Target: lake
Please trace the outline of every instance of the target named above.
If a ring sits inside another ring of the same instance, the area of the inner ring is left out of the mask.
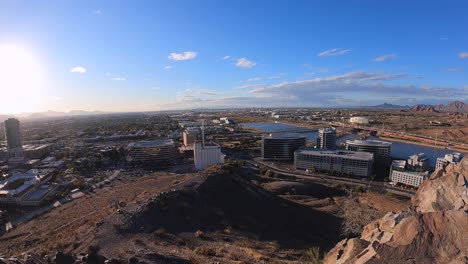
[[[425,146],[403,142],[394,141],[390,140],[384,140],[392,143],[391,154],[392,158],[397,159],[407,159],[411,155],[418,153],[425,153],[429,159],[431,166],[435,166],[436,160],[438,157],[442,157],[446,154],[454,152],[453,150],[444,149]],[[279,123],[272,123],[267,122],[263,123],[242,123],[239,125],[253,128],[258,129],[267,133],[280,132],[286,132],[300,128],[297,126]],[[306,136],[309,142],[315,142],[318,136],[318,131],[312,131],[314,132],[298,133]],[[351,135],[347,135],[337,139],[337,145],[347,140],[350,140],[358,137],[358,135],[352,134]],[[368,139],[381,140],[377,137],[371,137]]]

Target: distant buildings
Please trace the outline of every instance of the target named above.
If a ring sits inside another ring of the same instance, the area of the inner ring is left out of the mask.
[[[197,140],[200,133],[200,129],[198,128],[188,128],[184,130],[183,135],[183,144],[186,146],[190,146],[194,144]]]
[[[363,117],[351,117],[349,121],[350,123],[355,124],[369,124],[369,120],[367,118]]]
[[[310,148],[298,149],[294,154],[295,158],[294,159],[295,168],[304,170],[331,171],[340,174],[344,174],[363,177],[369,177],[372,172],[373,162],[374,158],[372,153],[351,151],[335,150],[322,150]]]
[[[453,152],[455,153],[447,154],[442,158],[437,158],[436,165],[436,170],[438,169],[445,168],[448,164],[453,163],[457,163],[461,161],[462,157],[463,157],[461,153],[457,153]]]
[[[390,179],[393,183],[397,183],[415,187],[417,187],[428,177],[429,173],[428,171],[422,172],[411,171],[406,169],[407,161],[403,160],[394,160],[391,165],[390,172]]]
[[[333,126],[328,128],[323,128],[319,129],[319,135],[317,139],[317,148],[324,149],[335,149],[336,147],[336,130]]]
[[[12,149],[21,147],[22,145],[21,141],[20,126],[19,120],[18,120],[14,118],[10,118],[4,121],[5,129],[5,133],[7,149],[10,150]]]
[[[346,140],[346,150],[365,152],[369,152],[374,154],[374,164],[379,165],[383,165],[387,166],[390,162],[390,158],[391,146],[392,143],[383,141],[375,140]]]
[[[262,139],[262,148],[261,150],[263,160],[289,161],[294,160],[294,152],[298,149],[306,145],[306,137],[298,134],[292,133],[281,133],[275,134],[264,135]]]
[[[224,163],[225,157],[225,155],[221,152],[221,148],[219,146],[211,145],[202,145],[202,143],[195,143],[194,148],[194,157],[195,169],[200,170],[204,169],[205,168],[210,165],[220,163]]]
[[[407,169],[414,171],[425,171],[429,169],[429,160],[427,156],[424,153],[421,153],[417,154],[411,155],[407,161]]]
[[[169,139],[165,140],[143,141],[129,144],[128,147],[127,162],[134,164],[139,164],[143,163],[147,164],[152,163],[170,163],[174,160],[175,154],[175,149],[174,142]]]
[[[227,117],[221,117],[220,120],[220,124],[232,125],[235,124],[235,121]]]

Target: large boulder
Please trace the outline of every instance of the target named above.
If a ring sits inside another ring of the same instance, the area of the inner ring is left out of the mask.
[[[367,225],[359,238],[347,239],[340,242],[326,255],[324,263],[328,264],[337,263],[343,264],[348,263],[458,263],[468,263],[468,157],[458,164],[450,165],[444,170],[439,170],[433,173],[430,178],[421,185],[412,200],[412,207],[406,211],[390,212],[383,217]]]

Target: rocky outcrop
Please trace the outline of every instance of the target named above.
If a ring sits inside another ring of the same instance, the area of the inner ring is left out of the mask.
[[[455,113],[468,113],[468,104],[464,104],[463,102],[459,101],[454,101],[446,105],[441,104],[439,105],[417,105],[413,106],[410,110],[412,111],[423,112],[434,112]]]
[[[328,264],[337,263],[343,264],[348,263],[462,263],[468,263],[468,157],[458,164],[449,166],[444,170],[439,170],[433,173],[430,178],[421,185],[412,200],[412,207],[406,211],[392,212],[366,226],[359,238],[346,239],[338,243],[326,256],[324,263]]]

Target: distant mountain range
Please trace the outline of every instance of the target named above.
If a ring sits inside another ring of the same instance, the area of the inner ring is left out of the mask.
[[[0,122],[2,122],[7,119],[13,117],[23,119],[41,119],[46,118],[63,117],[70,116],[68,117],[79,116],[89,116],[93,115],[108,114],[112,112],[94,111],[92,111],[74,110],[66,112],[53,111],[49,110],[49,111],[30,113],[25,113],[10,115],[0,115]]]
[[[441,104],[439,105],[417,105],[413,106],[410,110],[412,111],[423,112],[435,112],[456,113],[468,113],[468,104],[464,104],[463,102],[459,101],[454,101],[446,105]]]
[[[375,109],[407,109],[411,108],[410,106],[406,105],[405,106],[392,104],[388,103],[385,103],[381,104],[373,106],[368,106],[360,107],[358,108]]]

